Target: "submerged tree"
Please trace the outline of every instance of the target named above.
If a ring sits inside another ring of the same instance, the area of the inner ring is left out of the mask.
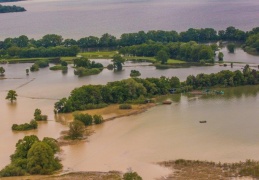
[[[4,76],[5,70],[3,67],[0,67],[0,76]]]
[[[236,46],[235,45],[234,43],[231,43],[227,45],[227,50],[228,48],[229,53],[234,53],[235,51]]]
[[[7,99],[11,101],[11,104],[14,100],[18,99],[17,98],[16,99],[17,95],[16,91],[12,90],[9,90],[7,95],[6,98]]]
[[[85,131],[85,127],[84,123],[78,120],[75,120],[69,124],[69,133],[68,133],[70,138],[73,139],[75,139],[83,137]]]
[[[121,71],[122,69],[122,64],[124,64],[125,60],[125,59],[120,56],[122,55],[116,54],[113,56],[112,63],[113,61],[114,70]]]
[[[219,52],[218,56],[218,60],[221,61],[223,61],[224,55],[222,52]]]

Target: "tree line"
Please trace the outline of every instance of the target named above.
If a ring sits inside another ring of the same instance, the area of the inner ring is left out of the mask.
[[[59,113],[73,112],[71,111],[90,109],[103,107],[108,104],[121,103],[130,103],[135,102],[144,103],[146,99],[152,97],[156,95],[163,95],[168,94],[174,89],[176,93],[184,92],[196,89],[209,88],[215,86],[220,86],[225,87],[247,85],[253,85],[259,83],[259,72],[250,68],[249,65],[246,65],[242,72],[238,70],[233,72],[228,70],[224,70],[218,73],[206,74],[201,73],[196,76],[191,75],[187,77],[186,81],[180,82],[179,77],[174,77],[168,78],[163,76],[159,78],[148,78],[144,79],[138,78],[132,78],[120,81],[110,82],[105,85],[86,85],[79,88],[76,88],[73,90],[68,98],[64,98],[57,102],[56,102],[54,107],[56,112]]]
[[[118,38],[107,33],[103,34],[100,38],[95,36],[83,37],[78,40],[72,39],[64,39],[62,36],[54,34],[48,34],[37,40],[31,39],[24,35],[14,38],[7,38],[0,42],[0,57],[8,58],[9,57],[27,58],[38,57],[51,57],[70,56],[74,56],[81,50],[96,48],[114,48],[118,49],[122,47],[127,47],[137,45],[143,45],[139,47],[143,47],[148,44],[156,44],[154,48],[156,49],[165,44],[184,42],[186,43],[194,41],[199,42],[217,41],[221,40],[228,41],[238,41],[245,42],[245,46],[248,50],[250,49],[258,51],[259,49],[259,45],[257,41],[259,32],[259,27],[258,27],[246,32],[231,26],[223,30],[217,31],[211,28],[199,29],[190,28],[186,31],[179,33],[175,31],[163,31],[161,30],[144,32],[143,30],[136,33],[124,33]],[[146,54],[151,57],[152,49],[143,53],[137,51],[136,54]]]
[[[119,52],[122,54],[130,56],[148,56],[146,57],[163,56],[158,54],[160,51],[164,51],[169,57],[173,59],[177,59],[192,62],[200,62],[201,60],[205,60],[211,62],[215,61],[214,60],[214,56],[216,49],[217,51],[217,46],[218,45],[214,44],[210,46],[202,44],[199,44],[193,41],[189,41],[191,42],[175,42],[164,44],[157,42],[151,42],[138,45],[129,46],[120,48]]]

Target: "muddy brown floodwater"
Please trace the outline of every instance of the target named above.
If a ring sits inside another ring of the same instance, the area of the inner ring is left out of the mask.
[[[62,147],[63,151],[61,156],[64,167],[64,172],[81,171],[103,171],[116,170],[125,172],[129,167],[138,172],[144,179],[152,179],[169,174],[170,170],[157,165],[156,162],[179,159],[179,158],[231,162],[249,159],[258,160],[259,144],[259,130],[258,112],[259,104],[259,86],[245,86],[247,87],[230,88],[225,90],[225,95],[201,96],[178,95],[165,97],[174,101],[171,105],[154,107],[141,114],[119,118],[91,128],[96,132],[88,138],[88,142],[75,145]],[[131,69],[139,69],[143,77],[179,76],[182,81],[190,74],[217,72],[224,69],[236,70],[241,68],[221,67],[217,66],[209,67],[196,67],[184,69],[157,70],[153,67],[130,67],[118,74],[111,71],[105,70],[99,75],[80,78],[74,76],[72,67],[65,75],[60,72],[53,72],[46,68],[26,76],[25,70],[32,64],[11,64],[3,65],[6,70],[6,79],[0,81],[0,112],[1,116],[0,137],[0,169],[10,162],[9,157],[14,151],[16,142],[26,135],[34,134],[42,138],[46,136],[58,138],[61,131],[69,129],[65,125],[56,121],[53,112],[53,106],[57,99],[67,96],[71,90],[84,84],[104,84],[110,81],[128,78]],[[38,130],[25,132],[12,132],[11,127],[14,122],[18,124],[28,122],[33,118],[33,113],[36,108],[40,108],[43,114],[48,114],[49,122],[40,123]],[[18,101],[12,104],[5,99],[8,89],[15,89],[18,94]],[[200,124],[199,120],[207,120],[206,124]]]

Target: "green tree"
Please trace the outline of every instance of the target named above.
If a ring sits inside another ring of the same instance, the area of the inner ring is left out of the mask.
[[[161,50],[157,53],[156,58],[156,60],[161,62],[161,64],[163,64],[167,63],[167,62],[169,58],[169,56],[167,52],[163,50]]]
[[[103,117],[100,115],[94,115],[93,117],[95,125],[96,124],[101,124],[103,121]]]
[[[223,61],[224,55],[222,52],[219,52],[218,55],[218,59],[219,61]]]
[[[11,101],[11,103],[15,100],[17,100],[17,95],[16,91],[12,90],[9,90],[7,95],[6,98],[7,99]]]
[[[44,36],[43,36],[41,40],[41,45],[44,47],[51,47],[60,46],[62,44],[62,40],[63,40],[62,36],[54,34],[48,34]]]
[[[0,67],[0,76],[4,76],[5,70],[3,67]]]
[[[123,180],[142,180],[142,177],[137,174],[137,172],[128,172],[123,175]]]
[[[71,139],[75,139],[83,137],[85,130],[85,126],[83,122],[76,120],[75,120],[69,124],[69,130],[68,134]]]
[[[122,69],[122,64],[124,64],[125,60],[125,59],[120,56],[122,55],[116,54],[113,56],[112,63],[113,61],[114,70],[121,71]]]
[[[26,69],[26,75],[29,75],[29,69]]]
[[[87,126],[92,125],[93,119],[94,118],[90,115],[86,113],[87,114],[79,113],[74,113],[74,120],[77,120],[83,122],[85,126]]]
[[[227,46],[227,48],[229,52],[230,53],[234,53],[235,51],[236,46],[235,45],[234,43],[229,43]]]
[[[27,169],[30,174],[49,174],[61,168],[62,166],[59,162],[54,156],[54,153],[52,149],[47,143],[43,142],[35,142],[32,146],[28,152],[27,157]]]

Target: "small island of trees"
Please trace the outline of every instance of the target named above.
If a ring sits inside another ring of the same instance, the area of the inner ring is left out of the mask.
[[[0,13],[4,13],[19,12],[23,12],[27,10],[23,7],[12,5],[14,6],[4,6],[0,4]]]

